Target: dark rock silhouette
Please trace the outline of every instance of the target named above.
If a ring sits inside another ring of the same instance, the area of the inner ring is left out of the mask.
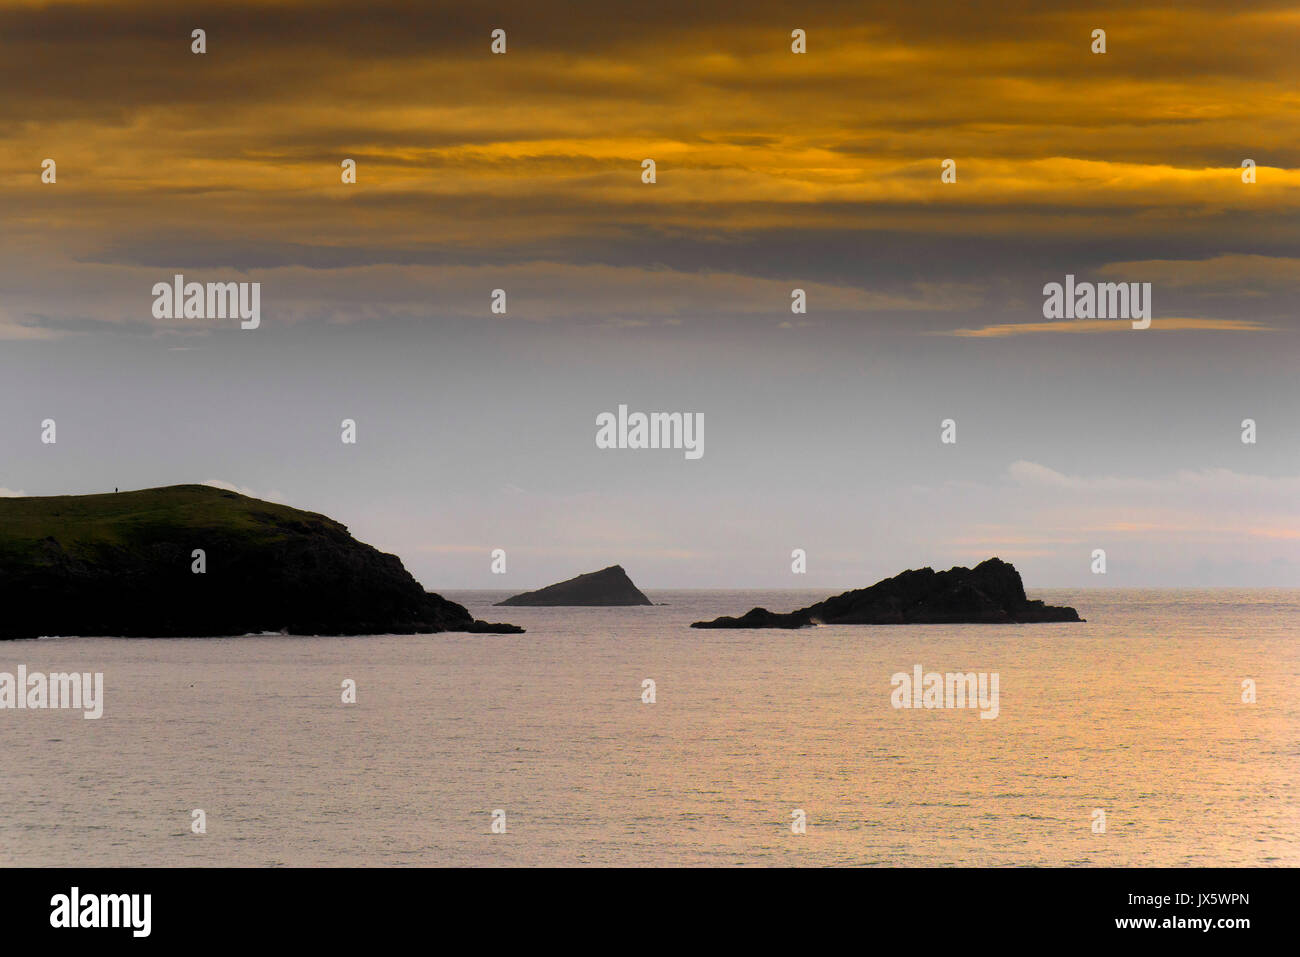
[[[404,634],[452,631],[519,633],[519,626],[476,621],[463,606],[424,590],[396,557],[354,540],[344,526],[326,517],[208,486],[184,485],[105,495],[0,498],[0,639],[52,635],[179,637],[278,632],[312,635]],[[204,551],[205,573],[193,573],[196,548]]]
[[[797,628],[813,624],[900,624],[1082,622],[1074,608],[1049,606],[1026,597],[1020,575],[1012,565],[994,557],[971,569],[959,566],[939,573],[932,569],[908,570],[867,588],[850,591],[802,609],[783,614],[756,607],[740,618],[724,616],[713,620],[692,623],[693,628]]]
[[[598,571],[580,575],[568,580],[537,590],[516,595],[495,604],[499,606],[606,606],[651,605],[650,600],[634,585],[621,566],[615,565]]]

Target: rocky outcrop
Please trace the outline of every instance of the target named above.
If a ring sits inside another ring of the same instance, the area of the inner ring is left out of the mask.
[[[1049,606],[1026,597],[1020,575],[1012,565],[992,557],[972,569],[957,567],[939,573],[930,568],[908,570],[867,588],[850,591],[802,609],[783,614],[756,607],[741,617],[725,617],[693,623],[694,628],[797,628],[813,624],[906,624],[1082,622],[1074,608]]]
[[[606,606],[651,605],[651,601],[635,586],[621,566],[615,565],[598,571],[577,576],[571,579],[537,590],[516,595],[497,603],[498,606]]]
[[[344,526],[324,516],[206,486],[188,485],[100,495],[0,499],[0,639],[56,635],[178,637],[278,632],[311,635],[404,634],[454,631],[518,633],[518,626],[476,621],[463,606],[423,589],[395,557],[355,540]],[[201,550],[204,570],[197,574],[195,550]]]

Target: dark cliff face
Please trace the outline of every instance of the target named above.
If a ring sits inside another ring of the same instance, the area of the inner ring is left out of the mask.
[[[1019,573],[1012,565],[992,557],[971,570],[960,566],[939,573],[929,568],[910,570],[866,588],[847,592],[785,615],[757,607],[739,618],[724,616],[708,622],[694,622],[692,628],[797,628],[812,624],[895,624],[1077,622],[1081,620],[1074,608],[1049,606],[1026,597]]]
[[[521,631],[515,626],[476,622],[464,607],[423,589],[396,558],[355,540],[342,525],[326,517],[205,486],[178,486],[117,494],[0,499],[0,638],[72,635],[163,637],[225,635],[283,631],[311,635],[414,633],[449,631]],[[194,549],[205,552],[206,573],[193,573]]]
[[[571,579],[537,590],[516,595],[496,604],[499,606],[608,606],[651,605],[650,600],[634,585],[621,566],[615,565],[598,571],[577,576]]]

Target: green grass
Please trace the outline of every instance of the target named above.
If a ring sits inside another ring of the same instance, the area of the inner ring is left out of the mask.
[[[324,524],[342,528],[325,516],[251,498],[233,492],[204,485],[182,485],[95,495],[0,498],[0,561],[19,562],[30,560],[42,539],[53,536],[71,556],[90,558],[106,549],[130,547],[170,538],[178,530],[215,531],[245,541],[250,545],[265,544],[287,536],[287,527]]]

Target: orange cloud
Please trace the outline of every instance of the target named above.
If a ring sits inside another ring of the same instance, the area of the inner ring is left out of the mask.
[[[1040,333],[1090,334],[1107,332],[1134,331],[1128,320],[1061,320],[1044,322],[999,324],[975,328],[963,328],[931,334],[974,338],[993,338]],[[1152,319],[1150,330],[1246,332],[1274,331],[1271,327],[1252,320],[1158,317]]]

